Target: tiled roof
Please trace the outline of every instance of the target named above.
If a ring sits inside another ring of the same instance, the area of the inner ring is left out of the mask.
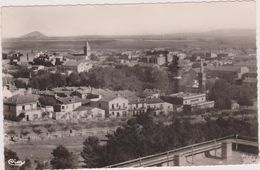
[[[165,103],[162,99],[158,98],[153,98],[149,99],[146,99],[146,103],[149,104],[161,103]]]
[[[18,95],[15,95],[9,98],[4,101],[5,104],[13,104],[17,105],[21,104],[34,103],[38,101],[38,96],[30,94],[24,95],[16,94]]]
[[[77,111],[89,111],[95,108],[93,107],[81,106],[76,109],[74,110]]]
[[[75,103],[81,102],[81,98],[80,98],[76,96],[72,97],[61,97],[57,99],[60,103],[64,104]]]
[[[80,63],[74,60],[70,60],[65,63],[63,64],[66,66],[78,66]]]
[[[104,96],[101,96],[103,97],[99,100],[102,101],[109,102],[110,101],[118,97],[119,96],[113,95],[108,95]]]

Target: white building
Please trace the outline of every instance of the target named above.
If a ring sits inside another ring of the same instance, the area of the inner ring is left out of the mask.
[[[22,113],[24,114],[24,118],[23,119],[28,121],[38,119],[42,118],[41,117],[41,110],[37,108],[37,104],[38,100],[37,96],[28,94],[24,95],[18,95],[20,94],[16,95],[4,100],[4,116],[6,119],[15,120]]]
[[[85,61],[84,61],[68,60],[68,61],[64,63],[61,67],[62,70],[68,72],[79,72],[77,73],[84,72],[88,72],[93,66],[93,64]]]
[[[119,117],[125,117],[129,116],[128,113],[128,103],[129,103],[127,99],[123,97],[117,96],[105,96],[100,99],[100,100],[91,102],[91,106],[100,108],[104,110],[105,110],[106,117],[114,118]]]

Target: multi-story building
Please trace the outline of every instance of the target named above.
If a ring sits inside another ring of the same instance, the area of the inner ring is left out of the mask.
[[[4,115],[5,119],[16,120],[16,119],[19,115],[23,114],[22,119],[28,121],[37,119],[41,117],[41,110],[37,108],[38,98],[38,97],[34,95],[28,94],[22,95],[18,94],[4,100]]]
[[[147,104],[145,100],[143,99],[139,99],[135,100],[129,101],[128,107],[129,115],[130,115],[134,116],[139,115],[146,112],[147,110]]]
[[[166,102],[163,100],[159,98],[149,98],[151,99],[147,99],[145,100],[147,107],[147,109],[151,109],[156,117],[157,115],[161,114],[165,114],[166,115],[170,113],[171,112],[173,112],[173,105],[170,103]]]
[[[82,105],[82,101],[79,97],[75,96],[77,97],[73,96],[75,97],[62,97],[56,98],[57,103],[56,104],[54,107],[54,111],[57,112],[70,112],[74,110]]]
[[[161,55],[151,55],[143,56],[141,59],[142,62],[147,63],[156,64],[160,66],[166,64],[166,57],[164,55],[160,54]]]
[[[130,101],[128,106],[129,114],[133,116],[136,116],[144,113],[147,112],[148,108],[156,116],[160,114],[162,114],[166,115],[172,112],[173,112],[173,105],[170,103],[166,102],[159,98],[147,98],[145,99],[139,99],[132,101]]]
[[[105,110],[106,118],[126,117],[129,116],[128,111],[128,103],[129,103],[128,99],[125,98],[120,96],[111,96],[107,95],[109,96],[103,96],[100,100],[96,101],[91,101],[91,106],[100,108],[104,110]]]
[[[173,104],[177,107],[179,106],[183,106],[183,110],[186,112],[187,111],[189,112],[198,109],[213,108],[215,103],[214,101],[207,101],[206,98],[206,94],[204,93],[185,93],[181,92],[179,93],[173,94],[166,96],[163,97],[163,99]]]
[[[77,108],[74,112],[76,114],[74,114],[76,119],[105,119],[105,110],[99,108],[93,107],[81,106]]]
[[[61,67],[62,71],[71,72],[78,72],[78,73],[86,71],[87,73],[93,66],[93,64],[85,61],[84,61],[68,60],[68,61],[64,63]]]

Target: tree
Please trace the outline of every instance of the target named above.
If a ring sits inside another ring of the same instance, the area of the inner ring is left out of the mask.
[[[93,168],[102,167],[104,164],[104,162],[102,158],[102,148],[99,144],[99,139],[97,137],[91,136],[86,139],[83,144],[83,151],[81,152],[81,156],[83,157],[85,165],[84,167],[87,168]]]
[[[16,87],[19,88],[26,88],[27,86],[26,82],[25,82],[22,80],[17,79],[17,80],[14,81]]]
[[[24,119],[25,117],[25,113],[21,112],[23,113],[21,113],[16,117],[16,121],[20,121]]]
[[[31,71],[28,67],[24,66],[18,66],[18,70],[17,71],[13,73],[13,76],[16,78],[29,78],[30,77],[30,73]]]
[[[53,159],[52,157],[51,164],[54,169],[64,169],[75,168],[75,158],[74,158],[72,153],[67,150],[68,149],[61,145],[60,145],[52,151]]]
[[[231,107],[231,96],[232,98],[231,90],[231,86],[228,82],[223,79],[217,79],[213,87],[210,89],[209,98],[210,100],[214,100],[215,102],[215,107],[221,109],[230,109]]]
[[[79,74],[76,72],[72,72],[67,79],[67,84],[70,86],[79,86],[81,82],[81,80]]]

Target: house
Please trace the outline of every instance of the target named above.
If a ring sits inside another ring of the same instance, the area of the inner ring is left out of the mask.
[[[2,79],[3,85],[14,84],[14,77],[10,74],[2,73]]]
[[[178,92],[180,93],[173,94],[166,96],[162,97],[164,100],[175,105],[179,106],[183,106],[183,110],[186,112],[190,112],[194,110],[199,109],[213,108],[215,103],[214,101],[207,101],[206,98],[206,94],[204,93],[190,93]]]
[[[211,52],[207,52],[206,51],[205,56],[207,59],[216,58],[217,56],[217,54]]]
[[[4,116],[6,119],[15,120],[22,112],[24,115],[24,119],[28,121],[31,120],[41,119],[41,110],[37,108],[38,98],[37,96],[29,94],[22,95],[18,94],[19,95],[15,95],[9,98],[4,100]]]
[[[231,103],[231,109],[234,110],[238,110],[240,106],[236,101],[232,100]]]
[[[57,112],[70,112],[74,110],[82,105],[82,101],[79,97],[75,96],[73,97],[62,97],[56,98],[57,102],[55,106],[54,107],[54,111]]]
[[[154,115],[164,114],[167,115],[171,112],[173,112],[173,105],[170,103],[166,102],[159,98],[149,98],[151,99],[146,99],[146,102],[145,100],[147,107],[147,109],[152,109],[154,113]]]
[[[232,81],[241,79],[243,75],[244,74],[249,72],[249,71],[248,67],[242,66],[213,66],[211,67],[207,67],[207,72],[208,76],[213,77],[224,78],[224,79]]]
[[[128,108],[129,115],[134,116],[136,116],[146,112],[147,110],[147,105],[145,101],[146,100],[140,99],[135,99],[137,100],[133,100],[129,101]]]
[[[10,91],[8,86],[4,86],[3,89],[3,98],[5,99],[9,98],[13,96],[12,92]]]
[[[91,101],[91,106],[93,107],[97,107],[102,109],[105,110],[106,119],[107,118],[125,117],[129,116],[128,113],[128,103],[129,103],[128,99],[124,98],[125,97],[110,95],[106,95],[108,96],[102,96],[102,98],[100,100],[96,101]]]
[[[68,61],[64,63],[61,67],[62,71],[71,72],[78,72],[78,73],[86,71],[87,73],[93,66],[93,64],[85,61],[85,60],[80,61],[72,60],[68,60]]]
[[[141,59],[142,62],[147,63],[156,64],[160,66],[166,64],[166,57],[164,55],[160,54],[161,55],[151,55],[143,56]]]
[[[160,96],[160,92],[161,94],[160,90],[156,89],[145,89],[141,95],[142,98],[159,98]]]
[[[85,119],[83,118],[88,119],[105,119],[105,110],[99,108],[93,107],[91,107],[81,106],[77,108],[74,112],[75,115],[77,119]]]
[[[82,99],[99,99],[99,95],[97,94],[92,94],[91,91],[87,90],[84,90],[78,89],[71,93],[71,95],[75,96],[73,95],[80,97]]]

